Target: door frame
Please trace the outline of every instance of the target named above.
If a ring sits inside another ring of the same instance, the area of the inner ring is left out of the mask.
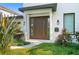
[[[65,28],[65,15],[73,14],[73,20],[74,18],[73,23],[73,34],[75,34],[75,13],[64,13],[63,18],[63,28]]]
[[[47,29],[48,39],[46,39],[47,40],[50,40],[50,20],[48,18],[47,22],[48,24],[47,25]],[[31,20],[30,19],[33,17],[29,17],[29,40],[30,39],[35,40],[31,38],[30,37],[31,29],[30,24],[31,26]],[[38,17],[46,17],[50,18],[50,16],[35,16]],[[45,39],[35,39],[36,40],[45,40]]]

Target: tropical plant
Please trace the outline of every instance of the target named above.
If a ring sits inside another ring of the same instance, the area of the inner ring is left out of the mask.
[[[69,34],[66,30],[67,29],[63,29],[61,34],[58,35],[56,42],[58,44],[67,45],[68,42],[71,41],[71,38]]]
[[[14,22],[16,18],[15,16],[11,18],[10,19],[7,15],[7,18],[5,14],[4,17],[2,15],[0,22],[0,50],[2,50],[2,53],[5,54],[6,54],[6,53],[10,48],[12,41],[14,37],[14,33],[15,35],[17,28],[18,30],[18,26],[17,23]]]

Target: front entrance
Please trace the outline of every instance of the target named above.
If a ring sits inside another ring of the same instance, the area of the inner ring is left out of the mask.
[[[30,17],[30,39],[43,39],[47,40],[48,38],[48,16],[41,16],[39,17]]]

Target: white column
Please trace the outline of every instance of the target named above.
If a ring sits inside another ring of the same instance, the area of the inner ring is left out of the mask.
[[[50,40],[53,40],[53,13],[51,9],[50,14]]]
[[[23,23],[24,21],[23,26],[23,31],[25,35],[25,40],[27,41],[28,38],[29,40],[29,15],[24,14],[24,16]]]

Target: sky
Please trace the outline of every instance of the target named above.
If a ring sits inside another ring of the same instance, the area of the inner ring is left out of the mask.
[[[8,8],[14,11],[18,11],[18,8],[24,7],[22,5],[22,3],[0,3],[0,5]]]

